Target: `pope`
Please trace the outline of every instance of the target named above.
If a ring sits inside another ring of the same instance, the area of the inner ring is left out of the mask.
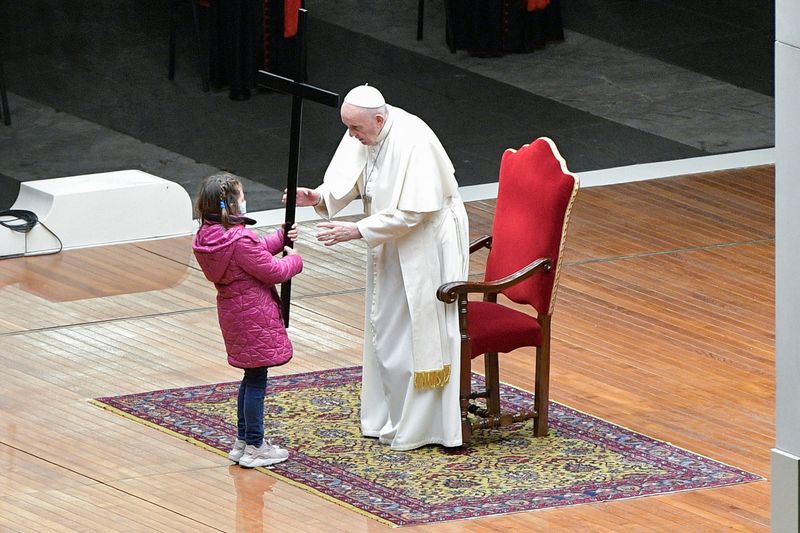
[[[318,224],[317,240],[328,246],[355,239],[364,239],[368,248],[360,424],[363,436],[375,438],[395,450],[409,450],[432,443],[449,447],[462,445],[459,400],[459,332],[456,306],[443,304],[436,297],[436,289],[445,282],[466,279],[468,271],[468,221],[450,159],[436,135],[421,118],[386,103],[382,94],[370,85],[354,87],[344,98],[340,113],[346,131],[324,175],[323,184],[314,189],[300,187],[297,191],[297,206],[314,206],[318,214],[328,221]],[[342,209],[360,196],[366,216],[355,223],[330,220]]]

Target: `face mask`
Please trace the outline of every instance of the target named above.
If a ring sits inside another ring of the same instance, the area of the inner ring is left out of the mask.
[[[244,199],[243,201],[239,203],[239,214],[242,215],[246,214],[246,202]]]

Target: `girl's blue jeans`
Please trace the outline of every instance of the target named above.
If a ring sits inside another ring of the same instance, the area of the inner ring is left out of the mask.
[[[246,444],[258,447],[262,445],[264,433],[264,402],[267,379],[267,367],[244,369],[244,375],[239,388],[237,403],[237,433],[238,439],[244,440]]]

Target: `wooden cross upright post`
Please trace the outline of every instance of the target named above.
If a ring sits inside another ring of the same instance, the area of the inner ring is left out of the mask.
[[[293,95],[292,109],[289,162],[287,181],[285,224],[287,232],[295,222],[297,184],[298,180],[303,100],[307,99],[330,107],[339,108],[340,98],[338,94],[307,84],[303,81],[305,70],[305,38],[307,13],[306,9],[300,9],[298,19],[298,29],[296,37],[298,45],[297,50],[298,56],[294,80],[261,69],[257,74],[257,82],[259,86]],[[288,327],[291,292],[291,279],[281,284],[282,313],[285,325]],[[290,246],[294,245],[286,236],[284,241],[285,245]]]

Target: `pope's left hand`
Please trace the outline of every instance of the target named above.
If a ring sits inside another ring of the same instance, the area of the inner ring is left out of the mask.
[[[356,224],[352,222],[341,222],[336,221],[320,223],[317,226],[319,230],[316,236],[318,241],[324,243],[327,247],[338,243],[361,238],[362,236]]]

